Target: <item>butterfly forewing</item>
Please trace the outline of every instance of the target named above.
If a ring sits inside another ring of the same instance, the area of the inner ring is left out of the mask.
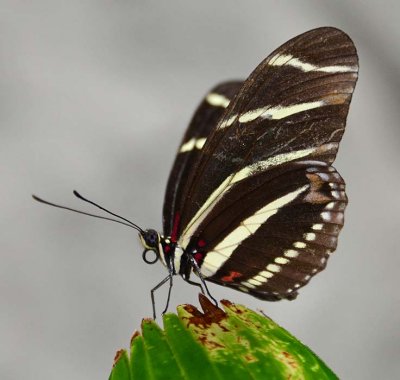
[[[242,81],[233,81],[219,84],[210,91],[203,100],[196,111],[193,117],[178,149],[177,155],[170,174],[166,190],[163,213],[164,234],[168,236],[173,235],[174,240],[179,234],[180,222],[180,211],[183,207],[182,191],[187,184],[187,179],[190,174],[196,171],[196,163],[207,140],[212,130],[216,128],[217,124],[231,100],[237,93],[240,89],[243,83]]]
[[[217,127],[212,133],[199,160],[196,170],[189,176],[183,196],[186,200],[182,214],[182,224],[185,228],[180,241],[185,247],[196,232],[197,227],[227,190],[235,173],[241,172],[242,177],[266,168],[306,158],[331,163],[334,159],[344,130],[348,107],[357,77],[357,55],[353,44],[346,34],[334,28],[322,28],[304,34],[288,42],[274,52],[260,64],[245,82],[238,94],[228,107]]]
[[[354,45],[346,34],[336,28],[319,28],[303,34],[282,45],[263,61],[240,87],[240,82],[232,85],[229,100],[219,107],[210,108],[210,101],[203,103],[198,110],[183,141],[168,184],[164,212],[164,227],[167,234],[170,230],[181,247],[187,252],[194,252],[203,276],[209,280],[241,290],[266,300],[291,299],[297,295],[297,289],[306,284],[313,275],[324,268],[329,255],[336,247],[338,235],[343,224],[343,213],[347,200],[344,190],[344,181],[332,166],[343,134],[351,96],[357,80],[358,60]],[[192,148],[199,137],[206,139],[201,149]],[[222,102],[223,98],[214,98],[214,102]]]

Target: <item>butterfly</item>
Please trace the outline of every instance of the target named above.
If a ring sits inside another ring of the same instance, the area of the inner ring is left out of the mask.
[[[313,276],[325,268],[328,258],[336,248],[339,233],[343,225],[347,199],[344,180],[332,165],[344,132],[349,106],[358,76],[358,59],[356,49],[351,39],[343,31],[330,27],[322,27],[304,33],[288,41],[265,58],[245,81],[231,81],[217,85],[205,97],[196,111],[181,142],[168,180],[163,210],[163,233],[150,229],[143,229],[126,219],[122,218],[139,231],[140,240],[144,248],[143,261],[152,264],[159,260],[167,268],[168,274],[151,292],[154,318],[155,314],[154,292],[165,283],[169,283],[167,310],[174,276],[179,274],[186,281],[201,288],[213,299],[207,287],[207,281],[229,287],[266,301],[293,300],[298,294],[298,289],[307,284]],[[200,282],[191,281],[192,272],[198,277]],[[80,198],[108,211],[76,193]]]

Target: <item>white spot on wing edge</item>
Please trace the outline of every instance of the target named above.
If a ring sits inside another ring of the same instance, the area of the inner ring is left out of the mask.
[[[296,248],[305,248],[306,246],[307,245],[303,242],[299,241],[295,242],[294,241],[293,246]]]
[[[206,97],[206,102],[213,106],[227,108],[230,102],[230,100],[226,97],[223,95],[215,93],[209,93]]]
[[[262,276],[268,279],[272,277],[273,277],[274,274],[271,272],[265,270],[260,272],[259,271],[258,275]]]
[[[263,282],[259,281],[253,277],[253,278],[247,280],[247,282],[253,285],[258,286],[262,285],[262,283]]]
[[[325,207],[326,210],[332,210],[335,206],[336,202],[332,201],[333,202],[329,202]]]
[[[282,257],[276,257],[274,260],[274,262],[278,264],[283,265],[287,264],[290,261],[286,258]]]
[[[241,281],[241,284],[248,288],[252,289],[256,288],[256,286],[252,284],[247,281],[243,281],[242,283]]]
[[[267,278],[263,276],[260,274],[259,274],[255,276],[254,275],[253,279],[258,281],[262,283],[266,283],[267,282]]]
[[[323,229],[323,224],[321,223],[316,223],[318,224],[315,224],[310,228],[317,231],[319,231]]]
[[[331,219],[331,213],[329,212],[323,211],[325,212],[323,212],[320,214],[323,220],[329,222]]]
[[[310,241],[314,241],[316,238],[316,234],[314,233],[305,233],[304,236],[305,240]]]
[[[275,273],[279,273],[281,271],[281,267],[279,265],[273,264],[268,264],[266,268],[267,270],[267,271]]]
[[[289,249],[285,251],[284,252],[284,256],[290,258],[296,258],[299,254],[299,252],[295,250]]]
[[[264,284],[269,280],[267,279],[273,276],[273,274],[269,272],[265,272],[271,275],[267,277],[262,275],[263,272],[260,272],[259,274],[253,277],[241,282],[241,284],[252,289],[256,288],[256,287]],[[241,288],[240,286],[239,289]]]
[[[240,243],[242,241],[251,235],[250,231],[241,225],[240,225],[226,236],[212,251],[208,252],[200,269],[204,277],[209,277],[215,274],[230,257],[236,248]],[[269,203],[259,210],[253,215],[245,219],[242,223],[251,223],[251,218],[261,211],[266,210],[263,213],[264,217],[263,224],[282,207],[292,201],[310,186],[307,184]],[[279,265],[273,264],[269,264],[266,269],[271,272],[274,272],[278,267],[280,271]],[[223,251],[223,255],[222,255],[217,251]]]
[[[327,173],[317,173],[317,174],[323,181],[328,182],[330,177],[329,176]]]

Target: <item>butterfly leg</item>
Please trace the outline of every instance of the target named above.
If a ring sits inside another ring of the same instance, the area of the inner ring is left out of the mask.
[[[154,296],[154,292],[168,281],[170,281],[170,286],[168,295],[167,306],[168,309],[169,300],[172,286],[172,275],[171,273],[165,278],[151,290],[151,296],[153,312],[153,319],[156,319],[155,301]],[[164,310],[163,314],[165,312]]]
[[[185,281],[190,284],[198,287],[201,289],[202,294],[205,294],[204,289],[201,283],[196,282],[189,279],[190,278],[186,279],[182,276]]]
[[[164,311],[162,312],[162,316],[163,315],[167,312],[169,304],[171,293],[171,292],[173,285],[173,277],[171,273],[170,272],[169,281],[169,287],[167,301]]]
[[[200,269],[196,261],[192,256],[190,260],[193,269],[200,279],[201,283],[204,287],[208,296],[213,300],[214,304],[218,307],[218,303],[215,299],[211,294],[208,288],[204,278],[200,271]]]

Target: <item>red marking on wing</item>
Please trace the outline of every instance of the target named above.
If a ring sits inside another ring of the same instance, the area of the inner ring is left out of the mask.
[[[221,281],[228,282],[233,282],[235,278],[241,277],[242,275],[242,273],[233,271],[230,271],[230,274],[221,278]]]
[[[198,246],[200,247],[204,247],[206,245],[206,241],[202,239],[198,241]]]
[[[195,253],[194,256],[193,256],[197,263],[197,264],[201,264],[200,263],[203,257],[203,254],[198,252],[199,253]]]
[[[178,232],[180,220],[180,214],[178,211],[175,215],[174,220],[174,222],[171,234],[171,241],[175,243],[177,242],[178,236]]]

